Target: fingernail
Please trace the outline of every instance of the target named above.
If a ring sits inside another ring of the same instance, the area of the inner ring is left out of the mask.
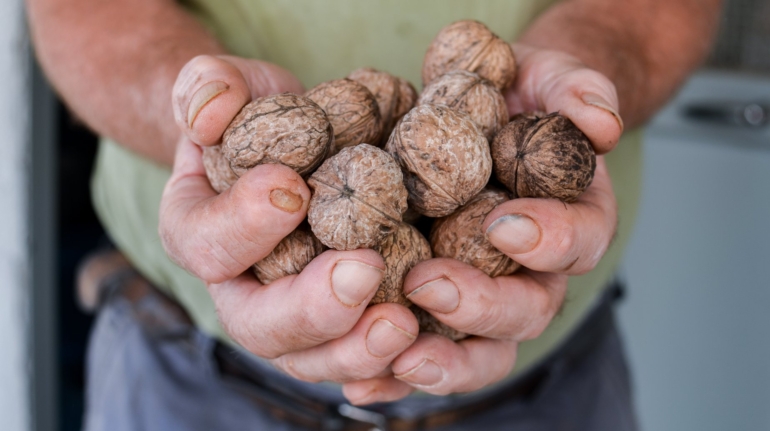
[[[381,282],[384,272],[378,268],[356,261],[338,261],[334,267],[331,278],[331,287],[336,298],[344,305],[350,307],[355,307],[359,305],[370,296],[374,292]]]
[[[271,191],[269,196],[271,204],[280,210],[292,213],[299,211],[302,207],[304,202],[303,197],[286,189],[278,188]]]
[[[449,313],[455,310],[459,306],[460,296],[459,290],[455,284],[450,280],[442,277],[442,278],[426,283],[416,289],[406,296],[408,299],[418,304],[422,308],[441,313]]]
[[[491,224],[487,230],[487,236],[490,242],[502,252],[510,254],[517,254],[526,253],[532,251],[539,242],[541,235],[540,229],[532,219],[527,216],[520,214],[514,214],[501,217]]]
[[[395,376],[398,379],[414,384],[424,386],[432,386],[442,381],[443,379],[443,371],[436,363],[428,359],[426,359],[418,365],[418,366],[404,374]]]
[[[372,324],[367,335],[366,342],[366,347],[370,354],[378,358],[384,358],[398,352],[402,351],[412,343],[416,337],[385,319],[378,319]]]
[[[220,81],[214,81],[204,85],[195,92],[190,101],[188,108],[187,118],[189,127],[192,128],[194,122],[203,106],[220,94],[229,89],[229,85],[227,83]]]
[[[610,105],[605,99],[598,95],[594,93],[584,93],[581,98],[584,103],[590,105],[597,107],[606,111],[613,115],[620,127],[622,131],[624,127],[623,121],[618,112],[613,108]]]

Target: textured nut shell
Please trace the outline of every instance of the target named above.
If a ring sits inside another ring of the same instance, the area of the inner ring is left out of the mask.
[[[438,334],[454,341],[458,341],[467,337],[468,337],[468,334],[458,331],[439,321],[428,312],[414,305],[409,309],[413,312],[417,319],[419,324],[420,332],[429,332]]]
[[[202,161],[208,178],[213,189],[218,193],[222,193],[230,187],[237,181],[238,177],[230,167],[229,163],[225,158],[221,151],[221,145],[203,147]]]
[[[329,150],[332,137],[332,129],[325,113],[316,103],[304,97],[289,93],[285,93],[256,99],[244,107],[224,132],[223,137],[222,151],[236,175],[240,176],[250,168],[260,164],[274,163],[286,165],[304,176],[310,173],[322,162]]]
[[[383,127],[381,143],[384,145],[398,120],[414,107],[417,97],[417,93],[414,87],[406,80],[372,68],[361,68],[349,73],[348,78],[364,85],[375,97],[381,114]]]
[[[402,173],[392,157],[382,150],[366,143],[343,149],[340,153],[326,160],[307,180],[312,192],[308,213],[308,220],[314,233],[324,245],[339,250],[351,250],[361,248],[371,248],[377,245],[398,226],[407,207],[407,192],[404,186]]]
[[[499,90],[489,81],[474,73],[462,70],[449,72],[434,80],[424,89],[418,100],[417,105],[430,104],[444,105],[468,114],[471,118],[481,129],[487,140],[491,141],[500,129],[505,126],[508,120],[508,111],[505,99]]]
[[[386,268],[383,280],[370,304],[376,304],[385,302],[394,303],[410,306],[411,302],[403,295],[403,284],[406,274],[419,262],[430,259],[432,256],[429,243],[415,227],[405,223],[401,223],[394,233],[385,238],[381,245],[374,248],[383,256]]]
[[[451,215],[437,220],[434,224],[431,233],[431,246],[435,256],[451,258],[467,263],[481,270],[491,277],[509,275],[518,269],[520,265],[495,248],[488,240],[482,226],[487,215],[498,205],[509,200],[506,193],[499,190],[485,189],[464,206]]]
[[[378,145],[382,130],[382,120],[377,102],[373,95],[364,85],[349,79],[340,79],[322,83],[307,92],[306,96],[317,103],[326,113],[332,125],[334,136],[331,154],[335,154],[345,147],[366,143]]]
[[[395,128],[386,146],[386,150],[392,154],[403,170],[406,186],[409,193],[409,205],[419,212],[430,217],[439,217],[447,215],[476,195],[486,184],[491,174],[492,165],[488,141],[468,115],[441,105],[423,105],[415,108],[405,115]]]
[[[427,85],[438,77],[450,71],[459,69],[473,72],[493,82],[498,89],[502,90],[511,85],[515,78],[517,66],[513,51],[510,45],[495,35],[483,24],[477,21],[463,20],[449,25],[442,29],[432,42],[427,51],[424,59],[422,72],[423,86]]]
[[[291,233],[280,242],[269,255],[253,265],[252,269],[259,280],[264,284],[268,284],[277,279],[294,274],[299,274],[310,261],[323,252],[323,246],[320,241],[316,238],[311,233],[301,229],[297,229]]]
[[[594,150],[588,138],[566,117],[555,113],[544,116],[533,114],[518,115],[498,133],[491,146],[494,162],[495,176],[517,197],[532,197],[555,198],[568,202],[575,201],[578,197],[590,184],[593,178],[596,166],[596,158]]]

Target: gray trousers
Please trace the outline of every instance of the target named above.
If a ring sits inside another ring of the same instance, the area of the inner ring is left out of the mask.
[[[91,336],[87,361],[87,393],[84,431],[135,431],[300,430],[305,429],[276,418],[245,394],[243,385],[222,374],[213,353],[217,342],[193,327],[170,320],[161,326],[163,331],[148,330],[136,317],[136,306],[118,295],[111,298],[100,311]],[[504,430],[538,431],[545,430],[620,431],[637,429],[631,397],[630,379],[621,343],[613,320],[612,329],[580,360],[561,365],[558,359],[550,367],[547,378],[527,397],[503,401],[493,408],[450,425],[435,429],[440,431],[481,429],[485,431]],[[337,402],[344,401],[338,389],[295,381],[254,361],[255,369],[261,369],[280,384]],[[145,313],[162,313],[162,309],[150,299],[141,304]],[[419,405],[430,401],[405,399],[397,405],[409,415],[410,404]],[[164,319],[162,314],[152,319]]]

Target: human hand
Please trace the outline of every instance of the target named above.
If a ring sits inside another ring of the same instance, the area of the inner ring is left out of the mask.
[[[242,107],[253,98],[281,91],[302,92],[302,86],[287,71],[265,63],[231,57],[198,57],[184,67],[175,86],[173,98],[176,120],[184,134],[178,145],[173,170],[162,197],[159,230],[164,247],[173,260],[206,283],[225,331],[237,342],[256,355],[271,359],[274,364],[296,378],[308,381],[327,380],[341,382],[375,377],[387,372],[391,361],[415,340],[418,329],[417,320],[407,308],[396,304],[381,304],[367,308],[383,276],[384,264],[380,255],[371,250],[327,251],[316,258],[299,274],[286,277],[265,285],[260,284],[248,269],[253,263],[262,259],[305,218],[311,193],[302,178],[290,168],[280,165],[260,165],[248,171],[230,188],[218,196],[211,188],[202,163],[202,149],[194,144],[211,145],[219,142],[226,127]]]
[[[515,363],[518,343],[538,337],[545,329],[561,306],[566,293],[568,275],[583,274],[594,268],[606,251],[615,231],[617,215],[616,203],[604,158],[599,155],[592,185],[573,203],[567,204],[554,199],[517,199],[503,203],[488,215],[483,226],[491,244],[525,267],[511,276],[491,278],[478,269],[452,259],[439,258],[419,263],[408,275],[403,286],[408,298],[447,325],[475,336],[458,342],[433,334],[420,334],[415,343],[395,359],[391,367],[395,377],[384,377],[345,384],[342,391],[355,404],[365,404],[394,398],[397,390],[404,394],[416,388],[435,395],[474,391],[500,380],[510,373]],[[505,94],[511,114],[534,110],[549,112],[559,111],[573,121],[588,137],[598,153],[606,153],[616,145],[623,128],[614,86],[606,77],[586,67],[575,58],[563,53],[513,45],[519,64],[519,74],[513,87]]]

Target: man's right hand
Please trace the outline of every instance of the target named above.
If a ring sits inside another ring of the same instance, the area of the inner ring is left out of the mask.
[[[173,99],[175,119],[184,135],[178,144],[173,171],[162,196],[159,231],[166,251],[174,261],[206,283],[225,331],[237,342],[256,355],[267,358],[290,375],[303,380],[347,382],[390,375],[390,362],[414,341],[418,332],[418,323],[408,308],[395,304],[381,304],[366,308],[382,280],[384,264],[379,254],[371,250],[328,251],[315,258],[300,274],[285,277],[266,285],[260,284],[249,270],[252,264],[267,256],[280,241],[300,224],[306,215],[310,192],[302,178],[290,168],[280,165],[260,165],[247,172],[230,189],[218,195],[211,188],[203,167],[201,146],[218,144],[226,127],[245,104],[258,97],[287,91],[302,94],[302,86],[288,71],[263,62],[230,57],[201,56],[191,60],[181,71],[174,88]],[[368,394],[361,394],[351,402],[365,403]],[[397,399],[411,390],[396,383],[405,393],[393,393]]]

